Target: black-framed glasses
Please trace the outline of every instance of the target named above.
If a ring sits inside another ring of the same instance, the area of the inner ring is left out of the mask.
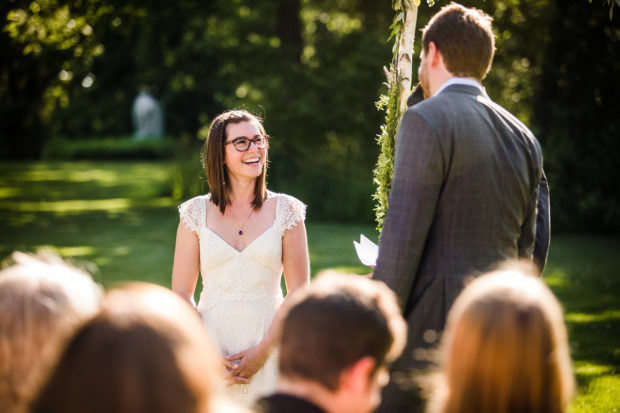
[[[250,147],[253,142],[257,148],[262,149],[268,146],[269,135],[255,135],[254,137],[250,138],[243,136],[235,138],[229,141],[225,141],[225,145],[232,144],[238,152],[242,152],[247,151]]]

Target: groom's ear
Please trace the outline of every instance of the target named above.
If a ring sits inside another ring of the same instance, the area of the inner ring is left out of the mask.
[[[426,57],[428,61],[428,65],[432,68],[437,68],[441,64],[443,64],[443,57],[440,52],[435,43],[431,41],[428,46],[428,52],[426,53]]]

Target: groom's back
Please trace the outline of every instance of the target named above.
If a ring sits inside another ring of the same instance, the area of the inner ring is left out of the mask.
[[[470,86],[452,85],[435,97],[412,108],[434,128],[443,160],[443,183],[437,202],[434,219],[429,232],[419,266],[416,282],[420,288],[426,279],[438,275],[446,278],[446,312],[462,286],[463,277],[475,271],[483,271],[491,264],[507,258],[517,258],[519,254],[519,243],[525,232],[533,244],[534,222],[529,214],[535,213],[535,192],[542,175],[542,157],[539,144],[527,127],[477,89]],[[414,286],[413,300],[423,291]]]

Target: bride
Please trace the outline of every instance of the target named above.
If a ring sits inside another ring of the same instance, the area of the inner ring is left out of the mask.
[[[234,110],[218,115],[211,124],[206,143],[205,165],[210,193],[190,199],[179,206],[180,222],[177,231],[171,289],[192,303],[199,272],[202,277],[202,291],[197,308],[205,325],[219,344],[228,372],[225,377],[230,395],[243,405],[250,406],[258,397],[274,391],[277,380],[276,342],[281,321],[277,313],[284,298],[279,283],[283,271],[288,294],[309,283],[309,261],[305,225],[305,205],[291,196],[271,192],[266,189],[267,152],[269,139],[259,119],[246,111]]]

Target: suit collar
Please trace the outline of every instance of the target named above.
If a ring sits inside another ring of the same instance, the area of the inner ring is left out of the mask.
[[[488,95],[483,87],[478,87],[469,85],[461,84],[452,84],[445,87],[441,92],[444,93],[450,92],[451,93],[462,93],[474,96],[483,96],[488,98]],[[434,97],[438,96],[440,94],[435,94]]]
[[[450,78],[441,85],[435,93],[435,96],[439,94],[446,88],[451,85],[458,84],[463,85],[467,85],[479,88],[482,88],[482,85],[477,81],[471,78],[461,77],[457,77],[455,76]]]

